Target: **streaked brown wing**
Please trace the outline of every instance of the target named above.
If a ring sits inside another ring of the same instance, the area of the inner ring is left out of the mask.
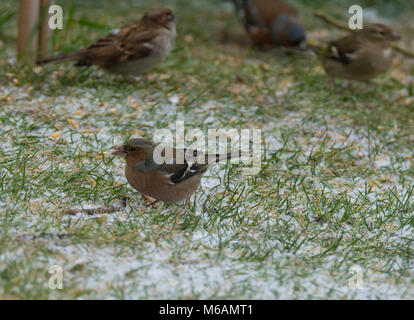
[[[353,35],[349,35],[336,41],[331,42],[328,47],[328,53],[329,57],[345,64],[349,63],[353,60],[351,56],[357,52],[360,48],[360,44],[357,38]]]
[[[84,58],[78,61],[77,65],[90,65],[92,64],[104,67],[110,65],[120,62],[147,56],[151,53],[153,46],[150,41],[158,35],[156,30],[148,30],[138,23],[131,25],[124,26],[117,34],[109,34],[89,46],[85,50]]]

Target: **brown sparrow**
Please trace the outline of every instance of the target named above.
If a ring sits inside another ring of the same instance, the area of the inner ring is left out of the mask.
[[[388,26],[381,24],[373,24],[368,26],[360,31],[356,31],[336,41],[330,42],[326,48],[318,51],[322,56],[323,67],[331,78],[342,78],[350,80],[354,80],[367,81],[386,71],[391,66],[393,59],[393,50],[391,46],[391,42],[400,39],[400,36],[391,30]]]
[[[112,73],[119,74],[126,76],[135,76],[143,73],[151,69],[165,59],[170,53],[173,48],[176,35],[176,31],[173,12],[170,9],[163,8],[159,9],[154,9],[144,14],[142,18],[136,23],[125,26],[115,32],[109,34],[83,49],[71,53],[55,55],[36,62],[40,65],[50,63],[68,61],[76,61],[76,66],[87,66],[96,65]]]

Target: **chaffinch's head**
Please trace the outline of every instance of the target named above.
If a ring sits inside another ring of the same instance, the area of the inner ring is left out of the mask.
[[[150,156],[152,155],[154,148],[154,144],[150,141],[143,139],[135,138],[129,140],[122,144],[117,145],[113,147],[112,155],[123,157],[127,162],[135,162],[133,163],[144,161]]]
[[[288,46],[296,46],[300,44],[304,41],[306,37],[304,28],[303,27],[298,20],[299,19],[295,16],[284,14],[282,14],[274,19],[270,27],[270,32],[272,37],[274,41],[277,45]]]
[[[389,27],[385,25],[381,24],[371,24],[361,31],[360,32],[360,37],[365,40],[372,42],[373,42],[382,43],[380,42],[386,43],[400,40],[400,36]]]

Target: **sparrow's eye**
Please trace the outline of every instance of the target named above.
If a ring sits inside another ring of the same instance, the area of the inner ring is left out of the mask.
[[[168,14],[167,18],[169,22],[170,21],[173,21],[174,19],[174,15],[172,14]]]
[[[383,31],[379,31],[379,34],[383,36],[384,36],[387,34]]]

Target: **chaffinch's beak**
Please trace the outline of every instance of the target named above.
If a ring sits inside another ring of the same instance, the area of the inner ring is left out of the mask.
[[[122,144],[118,145],[116,145],[112,147],[112,155],[119,156],[125,156],[126,154],[125,146]]]

